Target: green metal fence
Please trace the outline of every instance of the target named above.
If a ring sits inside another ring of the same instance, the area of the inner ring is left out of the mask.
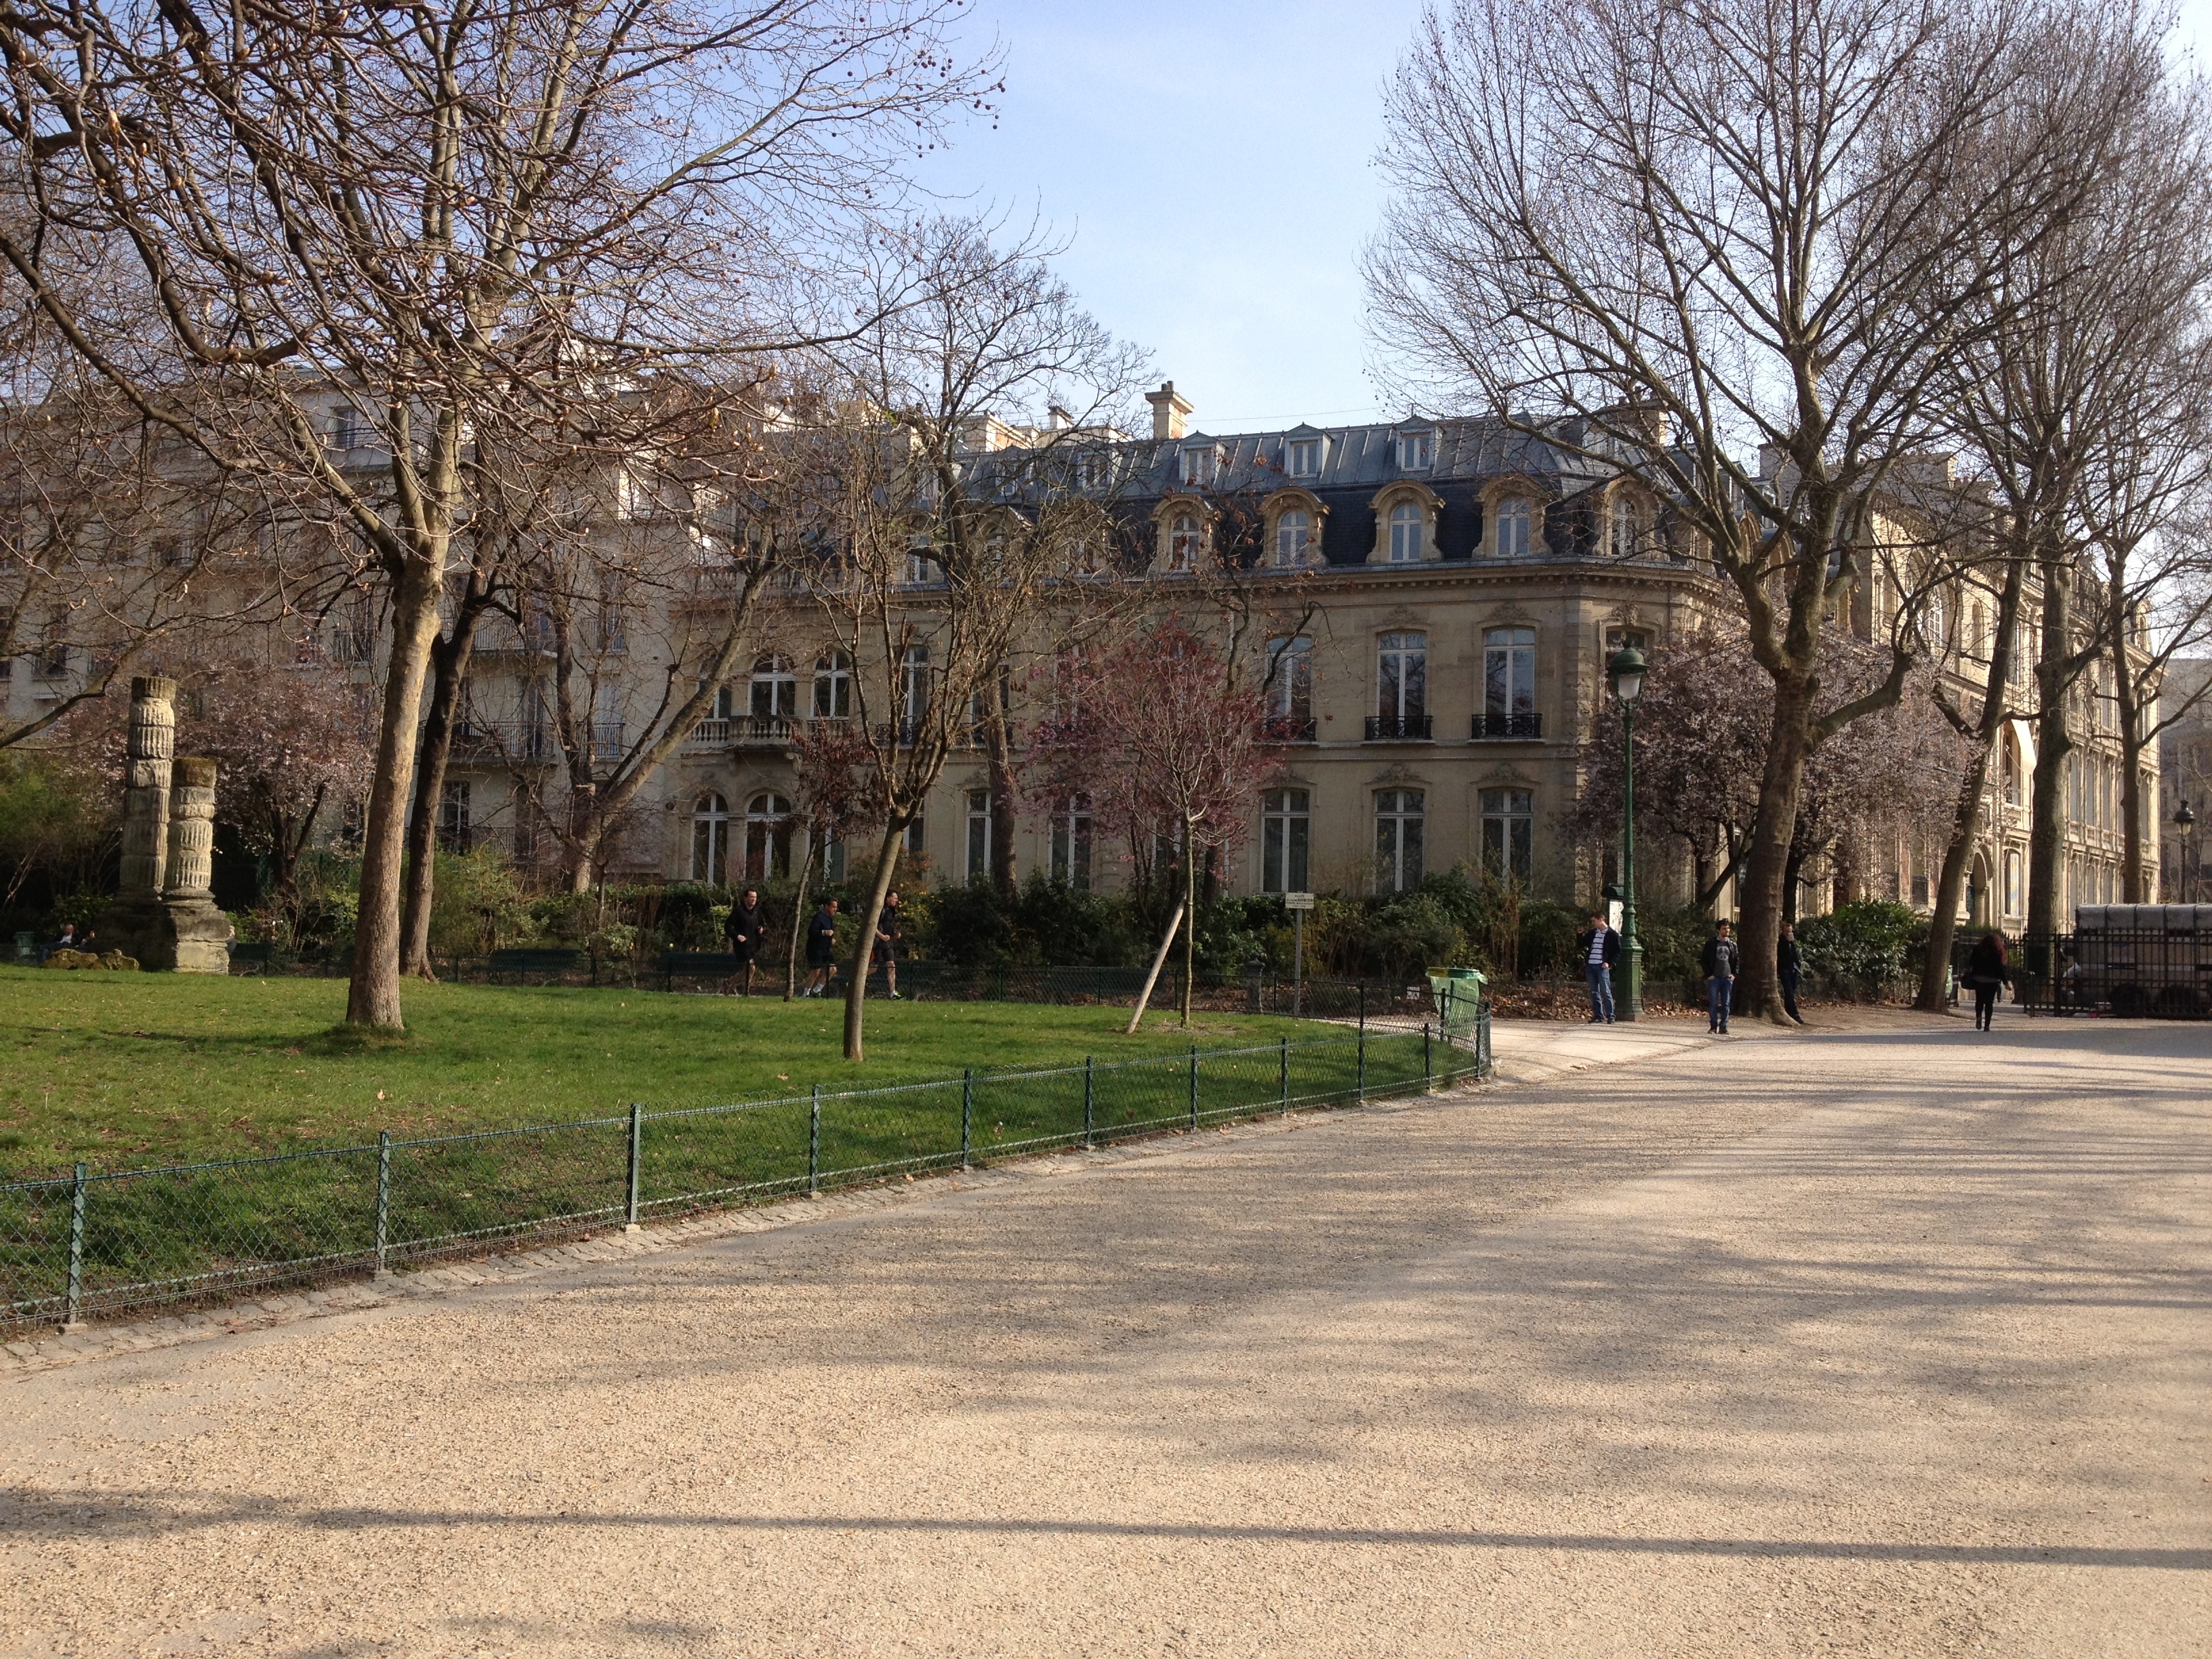
[[[77,1322],[481,1249],[488,1243],[742,1202],[1260,1115],[1411,1093],[1488,1071],[1487,1009],[1455,1026],[1357,1032],[1261,1046],[1031,1071],[981,1072],[920,1084],[700,1107],[647,1109],[587,1121],[415,1139],[268,1157],[68,1176],[0,1183],[0,1327]]]

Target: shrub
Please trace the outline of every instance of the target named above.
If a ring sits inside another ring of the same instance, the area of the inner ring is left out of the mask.
[[[437,853],[436,857],[428,940],[433,951],[447,956],[478,954],[533,933],[537,923],[514,870],[503,852],[485,845],[467,853]]]
[[[1921,921],[1910,907],[1893,901],[1869,900],[1848,904],[1825,916],[1811,918],[1798,924],[1797,938],[1806,969],[1826,979],[1876,990],[1905,978],[1910,973],[1916,936],[1921,933]]]

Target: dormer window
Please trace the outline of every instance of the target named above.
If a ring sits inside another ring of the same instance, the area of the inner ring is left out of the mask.
[[[1528,556],[1531,538],[1531,507],[1528,498],[1513,496],[1502,499],[1498,504],[1495,543],[1496,556],[1501,558],[1517,558]]]
[[[1291,440],[1285,446],[1285,472],[1292,478],[1313,478],[1321,475],[1323,441],[1318,438]]]
[[[1613,557],[1626,560],[1638,551],[1639,528],[1637,511],[1633,502],[1624,496],[1614,501],[1612,509],[1611,532],[1611,551]]]
[[[1212,443],[1188,447],[1182,452],[1182,483],[1187,486],[1206,486],[1213,483],[1218,463],[1218,451]]]
[[[1433,453],[1433,433],[1426,429],[1400,432],[1396,437],[1399,470],[1402,471],[1425,471],[1431,466]]]
[[[1281,514],[1277,521],[1275,541],[1275,563],[1282,567],[1297,567],[1305,564],[1310,543],[1312,524],[1310,515],[1304,509],[1291,509]]]
[[[1197,568],[1201,533],[1198,520],[1190,514],[1181,514],[1175,518],[1170,526],[1169,568],[1171,573],[1190,573]]]
[[[1085,491],[1097,491],[1108,488],[1113,481],[1113,456],[1104,450],[1093,449],[1083,452],[1077,459],[1078,488]]]
[[[349,450],[365,447],[368,441],[368,425],[359,410],[351,405],[340,405],[333,411],[330,428],[330,447],[338,450]]]
[[[1425,537],[1425,515],[1421,507],[1413,502],[1402,502],[1391,510],[1389,523],[1389,563],[1418,563],[1423,557]]]

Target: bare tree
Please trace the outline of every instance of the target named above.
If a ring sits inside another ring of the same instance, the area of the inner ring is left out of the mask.
[[[1034,234],[1000,248],[977,221],[951,218],[925,226],[893,280],[911,299],[833,357],[854,416],[846,428],[838,544],[811,569],[813,594],[830,635],[852,661],[854,714],[878,838],[859,938],[872,940],[906,834],[953,754],[985,740],[975,711],[991,709],[1026,657],[1048,661],[1065,634],[1054,614],[1079,609],[1096,586],[1089,562],[1111,529],[1103,489],[1085,486],[1083,458],[1115,432],[1148,364],[1090,319],[1048,265],[1051,248]],[[861,1060],[866,975],[856,970],[847,990],[845,1057]]]
[[[604,396],[639,372],[850,327],[805,321],[811,301],[793,294],[811,227],[866,203],[905,146],[982,88],[942,43],[953,0],[775,0],[730,15],[656,0],[611,9],[580,0],[502,0],[389,9],[337,1],[286,9],[209,11],[188,0],[37,0],[0,18],[8,93],[0,112],[22,214],[0,219],[0,256],[76,352],[151,422],[185,441],[220,471],[304,477],[367,545],[390,592],[391,636],[367,832],[349,1023],[398,1028],[401,861],[421,703],[449,551],[469,513],[466,457],[478,431],[561,402],[586,363]],[[159,329],[132,331],[82,295],[85,270],[120,258],[142,272]],[[337,449],[332,422],[362,424],[363,442]],[[216,404],[185,394],[204,382],[225,390]],[[363,446],[384,458],[373,468],[347,465]]]
[[[2090,80],[2022,99],[2027,63],[2063,31],[2135,34],[2127,8],[1884,0],[1458,0],[1447,16],[1428,15],[1389,96],[1392,139],[1381,159],[1398,196],[1369,265],[1379,329],[1418,386],[1479,399],[1519,426],[1640,476],[1742,599],[1749,649],[1775,688],[1758,812],[1741,884],[1747,1006],[1779,1019],[1775,951],[1806,761],[1826,738],[1905,694],[1913,634],[1902,631],[1889,672],[1862,696],[1822,706],[1819,653],[1822,621],[1844,595],[1870,578],[1869,552],[1888,476],[1929,443],[1942,362],[1987,318],[1994,271],[2080,195],[2076,153],[2101,89]]]

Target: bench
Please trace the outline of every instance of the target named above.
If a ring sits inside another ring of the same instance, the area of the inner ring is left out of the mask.
[[[488,977],[512,973],[518,983],[532,974],[558,976],[577,969],[582,953],[569,948],[524,948],[502,949],[493,951],[487,961]]]
[[[229,968],[233,973],[259,971],[264,975],[290,961],[290,952],[283,951],[273,942],[242,942],[233,940],[228,945]]]
[[[728,952],[669,951],[663,954],[659,963],[664,990],[672,989],[673,977],[732,977],[742,972],[744,960],[736,954]]]

